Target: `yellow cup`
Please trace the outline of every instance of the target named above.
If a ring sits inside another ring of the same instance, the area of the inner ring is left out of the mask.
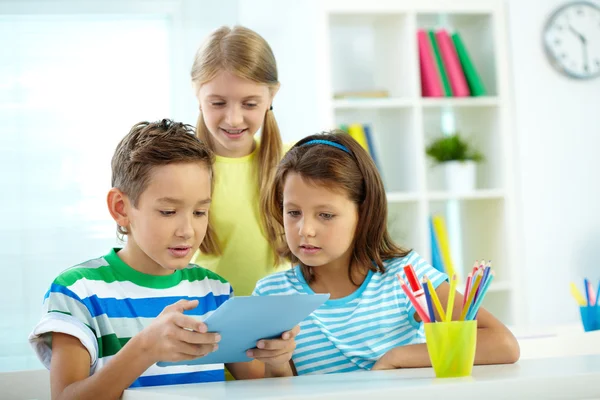
[[[425,323],[424,328],[427,347],[430,359],[437,378],[460,377],[470,376],[473,368],[476,347],[477,327],[477,320],[471,320],[469,321],[457,321],[445,322]]]

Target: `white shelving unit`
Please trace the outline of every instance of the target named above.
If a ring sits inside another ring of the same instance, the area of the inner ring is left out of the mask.
[[[318,44],[318,84],[322,89],[320,103],[323,125],[332,128],[355,122],[370,124],[389,202],[389,226],[394,239],[401,245],[413,248],[427,259],[431,259],[429,216],[438,212],[445,216],[456,270],[464,280],[475,259],[491,259],[497,275],[483,304],[505,323],[513,325],[523,323],[519,305],[520,283],[518,279],[519,259],[514,220],[516,214],[513,178],[511,101],[505,12],[502,0],[443,1],[425,0],[324,0],[321,4],[320,35],[326,39]],[[463,98],[422,98],[420,88],[419,61],[416,34],[418,28],[432,29],[441,27],[459,31],[488,92],[488,96]],[[425,146],[434,138],[449,130],[459,131],[483,152],[487,160],[477,167],[477,190],[467,193],[451,193],[444,191],[440,172],[425,156]],[[387,90],[388,98],[372,98],[333,99],[336,92]]]

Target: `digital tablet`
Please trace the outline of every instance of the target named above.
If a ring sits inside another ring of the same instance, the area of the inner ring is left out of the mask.
[[[247,350],[254,348],[260,339],[268,339],[279,338],[286,331],[290,330],[306,318],[329,298],[329,294],[306,294],[302,295],[245,296],[231,298],[214,311],[204,322],[208,328],[208,332],[215,332],[221,334],[221,339],[218,350],[196,359],[176,362],[159,362],[158,366],[246,362],[253,360],[246,355]]]

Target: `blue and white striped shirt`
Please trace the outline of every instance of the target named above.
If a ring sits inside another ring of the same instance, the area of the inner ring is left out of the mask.
[[[435,288],[447,279],[446,275],[433,268],[414,251],[405,257],[392,259],[385,262],[385,273],[369,272],[361,286],[352,294],[344,298],[329,300],[306,319],[300,323],[301,330],[296,339],[296,348],[292,358],[299,375],[306,374],[347,372],[359,370],[370,370],[378,359],[392,348],[409,344],[425,342],[422,324],[414,319],[415,310],[400,286],[395,274],[400,274],[406,279],[403,269],[405,265],[411,264],[420,280],[426,274]],[[312,290],[306,282],[298,266],[292,269],[271,275],[258,281],[253,295],[314,294]]]

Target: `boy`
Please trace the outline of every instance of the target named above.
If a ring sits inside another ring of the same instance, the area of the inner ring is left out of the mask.
[[[228,282],[214,273],[188,263],[198,247],[207,252],[217,251],[213,234],[207,226],[211,197],[213,154],[194,136],[193,127],[167,120],[155,123],[142,122],[136,125],[119,144],[112,159],[112,185],[107,198],[109,212],[118,225],[118,233],[128,237],[124,248],[111,250],[108,255],[82,263],[61,273],[54,281],[44,299],[44,315],[30,336],[30,341],[42,362],[50,369],[52,398],[119,398],[124,390],[129,387],[220,381],[224,379],[223,364],[184,366],[158,367],[155,362],[188,360],[203,356],[217,349],[219,334],[207,332],[207,326],[189,315],[207,316],[229,298],[233,291]],[[236,379],[272,376],[291,375],[289,361],[295,346],[294,337],[298,331],[297,327],[275,340],[261,340],[251,352],[254,362],[226,365]]]

